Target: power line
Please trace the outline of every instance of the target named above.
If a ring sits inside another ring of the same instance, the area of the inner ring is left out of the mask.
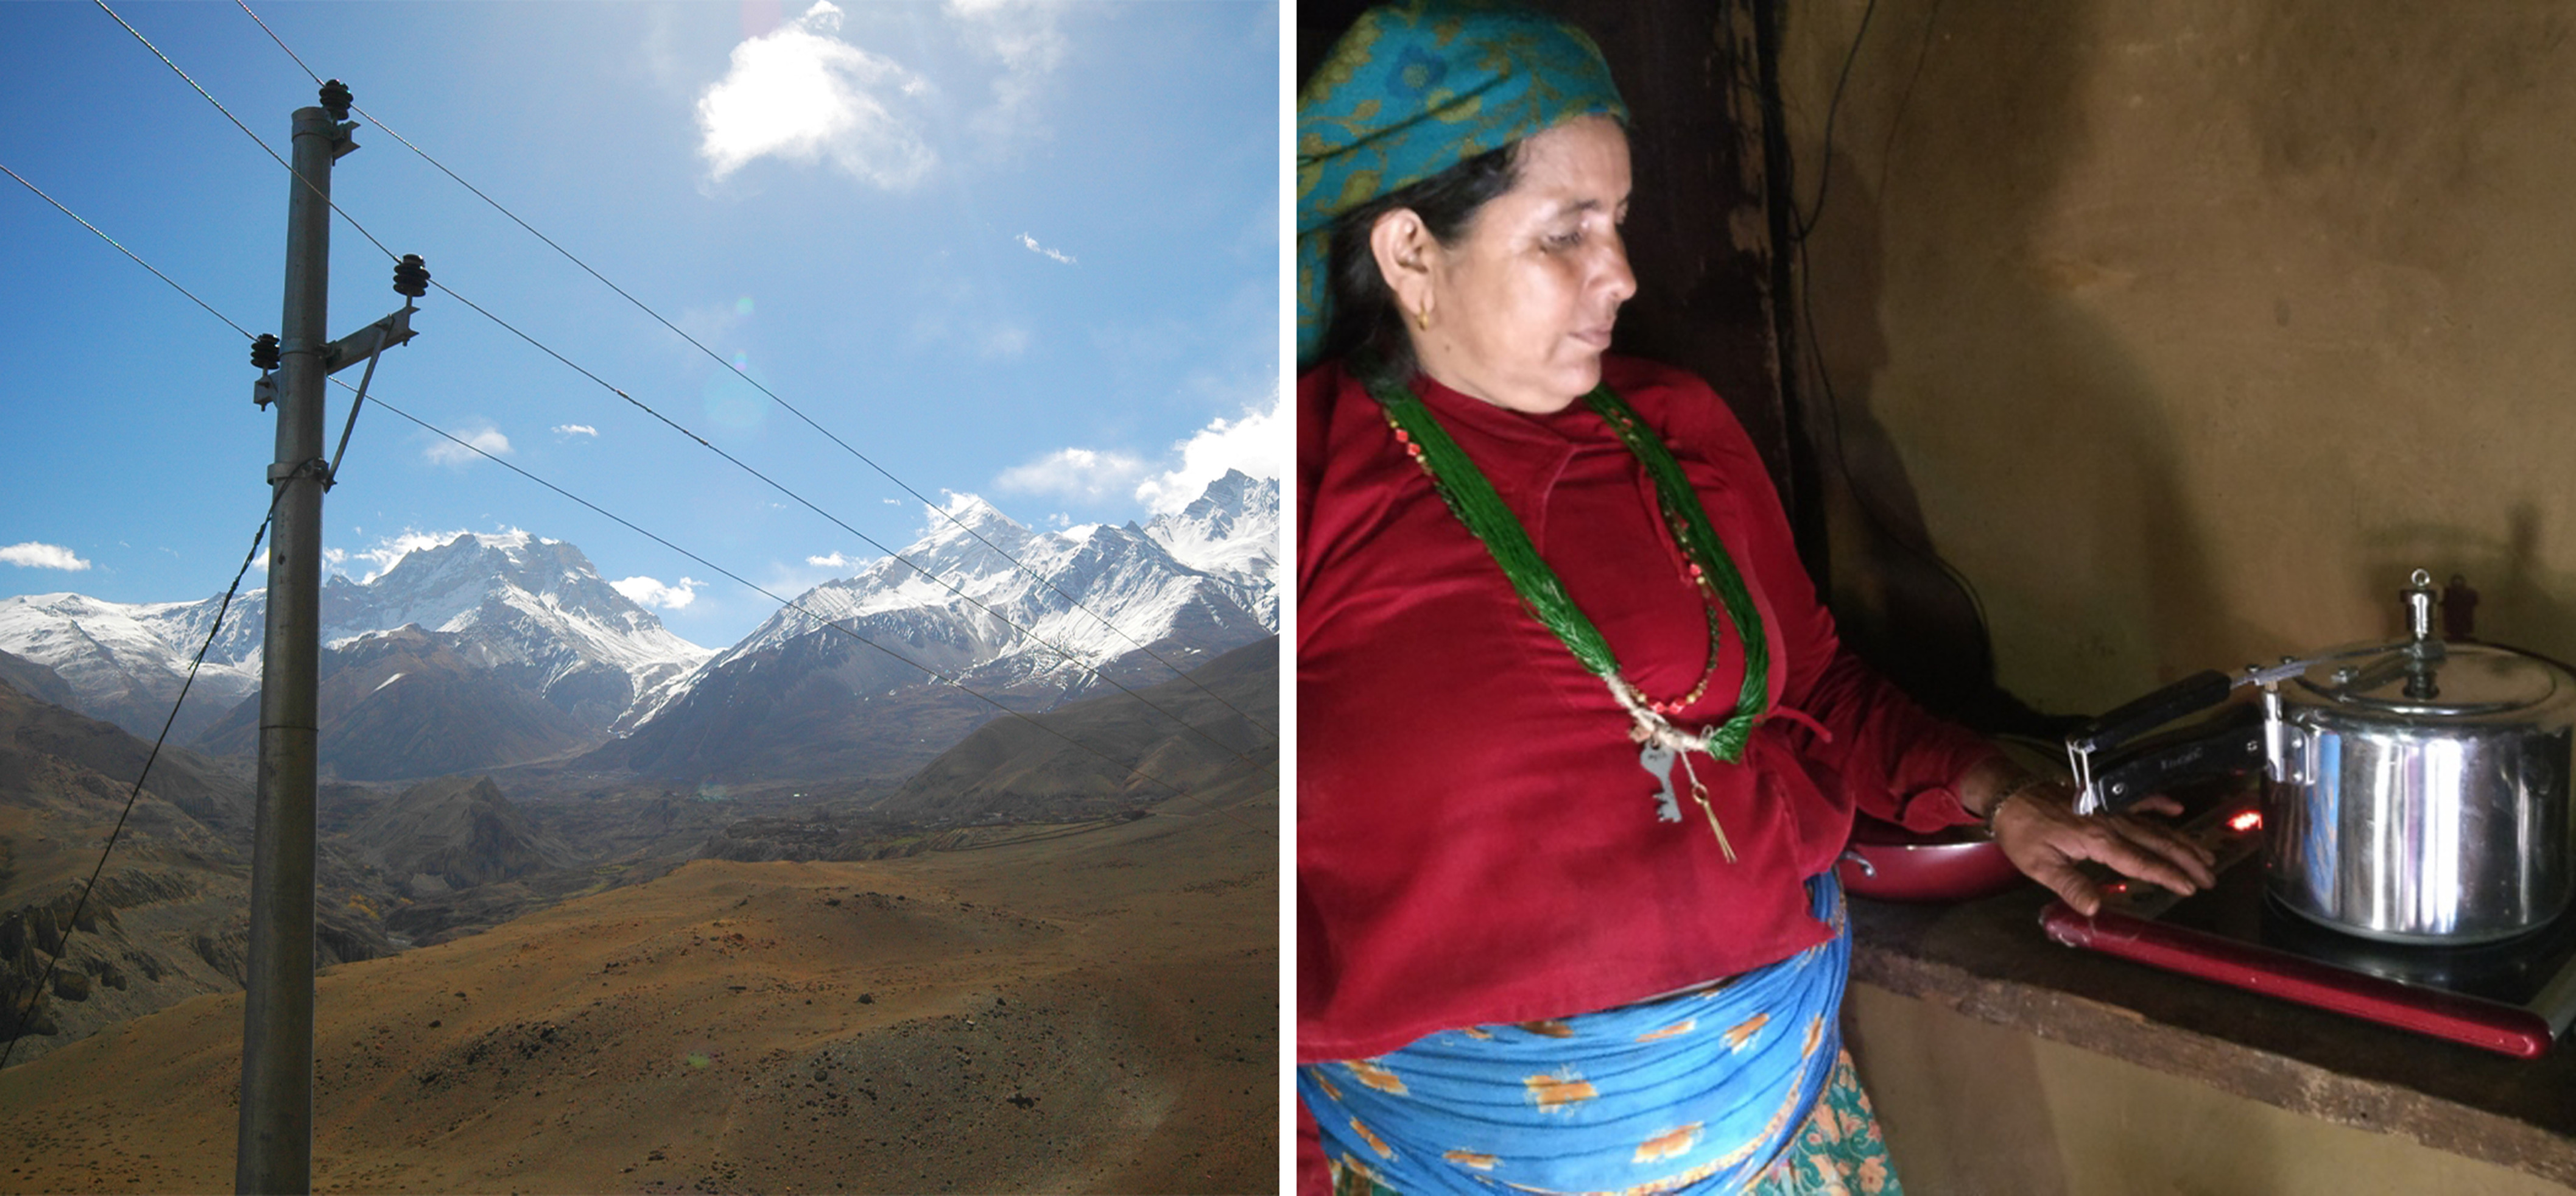
[[[320,197],[337,214],[390,259],[400,260],[395,254],[353,217],[340,207],[318,186],[295,171],[289,163],[166,55],[102,0],[92,1],[159,59],[300,183]]]
[[[608,382],[595,373],[569,359],[470,299],[458,293],[446,284],[433,280],[431,285],[435,286],[442,292],[457,300],[481,315],[530,344],[554,359],[651,416],[704,447],[738,468],[769,485],[853,535],[884,552],[891,558],[947,589],[953,594],[1021,633],[1067,662],[1161,714],[1220,748],[1231,753],[1256,767],[1265,767],[1273,771],[1277,770],[1275,756],[1266,764],[1243,751],[1232,748],[1197,726],[1152,702],[1101,670],[1085,663],[1077,653],[1052,643],[1039,636],[1033,628],[1023,626],[1008,616],[968,594],[960,587],[943,579],[936,574],[916,564],[874,538],[850,525],[799,494],[722,450],[709,441],[636,399],[625,391]],[[390,250],[361,224],[341,208],[309,180],[305,180],[294,172],[292,166],[288,164],[235,117],[218,101],[165,54],[156,47],[129,23],[107,6],[104,0],[94,0],[98,7],[116,21],[183,80],[193,88],[247,136],[248,136],[283,167],[330,205],[333,211],[346,220],[382,252],[386,253],[389,258],[394,256]],[[1206,690],[1205,686],[1188,677],[1167,661],[1163,661],[1166,667],[1212,698],[1269,735],[1275,740],[1278,736],[1275,730],[1266,726],[1211,692]],[[1012,560],[1015,565],[1020,563],[997,547],[992,546],[971,528],[967,528],[970,535],[974,535],[977,540],[986,544],[1007,560]],[[794,412],[793,407],[773,394],[769,396]],[[933,509],[940,511],[954,522],[956,517],[947,514],[943,509],[933,505]],[[885,473],[883,469],[872,461],[868,461],[872,468],[877,468],[880,473]],[[764,394],[769,394],[766,388],[753,380],[753,385],[762,389]],[[917,491],[912,491],[907,485],[904,489],[921,498]],[[1109,625],[1113,631],[1118,631],[1114,624],[1109,624],[1104,618],[1103,623]],[[1039,580],[1053,587],[1045,578],[1040,576]],[[636,302],[639,307],[644,306],[628,296],[630,302]],[[300,68],[303,64],[299,58],[295,58]],[[272,40],[277,40],[275,33],[271,31]],[[697,345],[702,351],[706,351],[704,345]],[[258,20],[255,13],[250,13],[254,20]],[[243,5],[244,12],[249,13],[247,6]],[[280,47],[284,48],[283,40],[279,40]],[[305,68],[308,75],[312,74],[309,68]],[[599,277],[595,271],[591,271],[594,277]],[[1022,570],[1027,571],[1027,566],[1021,565]],[[959,527],[967,527],[963,523],[959,522]],[[265,22],[259,22],[265,30]],[[1161,661],[1160,657],[1156,655],[1155,660]],[[290,58],[296,57],[289,51]],[[860,460],[867,461],[865,457],[861,456]],[[364,109],[358,109],[363,116]],[[805,418],[800,411],[799,418]],[[849,449],[855,455],[856,449]],[[1058,588],[1057,593],[1062,594],[1062,590]],[[850,447],[843,443],[845,450]],[[927,504],[928,500],[924,497],[923,501]],[[429,156],[422,152],[425,159]],[[1065,595],[1070,601],[1072,596]],[[614,284],[608,284],[615,290]],[[749,381],[748,375],[742,375]],[[440,166],[441,171],[445,171],[444,167]],[[558,252],[563,252],[558,245]],[[650,308],[645,309],[650,315]],[[608,281],[601,277],[603,283]],[[693,345],[698,343],[691,339]],[[549,246],[554,243],[548,240]],[[584,265],[585,271],[590,268]],[[620,290],[621,296],[626,293]],[[889,479],[894,476],[888,473]],[[1094,613],[1095,618],[1101,617]],[[455,177],[450,171],[450,177]],[[522,222],[522,227],[528,227]],[[685,338],[687,334],[680,333]],[[544,239],[540,233],[540,240]],[[835,436],[836,443],[840,443]],[[418,152],[417,147],[412,147]],[[667,328],[668,322],[664,321]],[[814,425],[820,430],[819,425]]]
[[[865,636],[854,629],[825,618],[794,600],[788,599],[595,504],[511,463],[493,456],[479,447],[432,425],[398,408],[380,395],[375,395],[375,403],[396,415],[627,528],[776,602],[784,609],[792,609],[815,620],[823,626],[877,650],[1003,713],[1017,718],[1113,766],[1126,769],[1128,773],[1162,787],[1180,797],[1248,827],[1262,829],[1259,824],[1244,820],[1230,811],[1148,771],[1139,764],[1127,764],[1094,747],[966,686],[959,680],[912,659]],[[185,288],[120,245],[120,251],[236,331],[250,338],[241,326],[197,298]],[[117,244],[104,232],[56,202],[55,207],[112,244]],[[1213,736],[1166,711],[1165,716],[1213,741]],[[1258,767],[1259,763],[1219,742],[1217,746]],[[222,612],[220,607],[215,626],[209,630],[207,646],[211,646],[215,631],[220,629]],[[257,551],[256,540],[250,557],[245,560],[244,573]],[[352,390],[344,380],[333,378],[331,382]],[[6,1048],[0,1048],[0,1061],[5,1061]],[[201,648],[197,659],[201,662],[207,648]],[[232,594],[228,590],[224,605],[228,607]],[[135,790],[139,793],[141,780],[138,776]],[[196,666],[192,664],[190,678],[192,682]],[[177,709],[175,703],[171,719],[175,720]],[[241,577],[238,573],[234,583],[237,588]],[[1268,828],[1275,835],[1278,829],[1273,825]],[[165,723],[163,735],[167,734],[170,725]],[[180,700],[184,700],[186,689],[184,684]],[[273,515],[276,500],[273,496],[271,511]],[[267,524],[265,520],[262,525],[263,537]],[[129,797],[129,812],[133,800]]]
[[[965,591],[962,587],[915,563],[888,546],[636,398],[479,305],[433,280],[432,285],[586,378],[728,462],[945,589],[952,594],[1031,639],[1060,658],[1253,766],[1276,770],[1275,756],[1266,764],[1246,752],[1228,746],[1203,729],[1156,704],[1099,669],[1084,662],[1075,652],[1047,641],[1031,629]],[[1227,703],[1226,707],[1260,727],[1258,722]],[[1276,739],[1276,732],[1261,726]]]
[[[374,125],[652,319],[755,388],[817,432],[1018,568],[1136,647],[1141,652],[1274,738],[1278,732],[1218,696],[1140,641],[989,539],[802,411],[636,297],[449,168],[363,107],[352,103],[352,108]],[[235,2],[317,86],[323,80],[243,0]]]
[[[102,231],[4,164],[0,164],[0,169],[57,210],[70,217],[131,260],[156,276],[203,309],[248,339],[253,338],[250,333],[142,259],[115,239]]]
[[[1035,718],[968,687],[957,678],[907,656],[740,575],[548,481],[404,411],[379,395],[373,403],[432,433],[643,536],[788,608],[816,620],[819,624],[878,651],[1009,716],[1015,717],[1085,752],[1243,825],[1258,827],[1227,810],[1145,770],[1141,765],[1127,764]],[[1257,766],[1257,762],[1219,742],[1218,746]],[[1199,729],[1184,721],[1181,725],[1195,731]]]

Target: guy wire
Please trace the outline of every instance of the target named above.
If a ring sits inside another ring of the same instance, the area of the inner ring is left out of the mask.
[[[375,403],[400,417],[463,447],[487,460],[611,520],[740,584],[780,604],[782,608],[795,609],[829,628],[898,660],[1002,712],[1027,722],[1050,735],[1115,767],[1126,769],[1128,773],[1157,785],[1179,797],[1248,828],[1277,834],[1277,827],[1246,820],[1227,809],[1147,770],[1139,764],[1127,764],[1025,713],[1012,709],[950,677],[880,644],[853,629],[825,619],[793,600],[782,598],[772,591],[710,561],[509,462],[501,460],[479,448],[415,417],[378,395]],[[269,523],[269,519],[264,519],[242,566],[225,595],[205,641],[200,648],[164,727],[135,782],[119,819],[73,913],[76,922],[118,838],[162,745],[170,730],[204,657],[219,632],[230,604],[250,566],[255,560]],[[248,339],[252,337],[239,324],[204,302],[183,286],[124,247],[97,227],[51,198],[11,170],[11,175],[65,215],[70,217],[211,315]],[[30,1015],[49,983],[55,967],[66,952],[56,952],[34,990],[29,1007]],[[0,1045],[0,1067],[4,1067],[18,1034],[13,1033],[8,1042]],[[270,511],[271,519],[283,490],[273,490]],[[65,946],[74,926],[66,924],[63,931]],[[349,384],[335,377],[332,382],[349,390]],[[19,1029],[23,1030],[26,1014],[19,1018]],[[1164,711],[1167,717],[1178,718]],[[1184,721],[1183,727],[1192,726]]]
[[[18,1039],[23,1034],[59,964],[69,953],[69,945],[80,918],[127,821],[205,657],[219,633],[230,605],[257,554],[286,488],[274,486],[270,507],[256,533],[250,550],[225,593],[204,640],[190,666],[171,711],[131,789],[128,797],[70,916],[60,926],[61,935],[43,973],[32,990],[27,1008],[15,1018],[6,1042],[0,1044],[0,1067],[4,1069]]]

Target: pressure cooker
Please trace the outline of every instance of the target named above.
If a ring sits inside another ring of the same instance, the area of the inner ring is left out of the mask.
[[[2067,737],[2068,760],[2085,813],[2115,810],[2184,780],[2239,771],[2261,771],[2265,889],[2281,908],[2343,933],[2394,943],[2462,945],[2509,939],[2551,923],[2576,896],[2576,819],[2570,819],[2571,728],[2576,726],[2576,674],[2539,656],[2498,646],[2439,638],[2433,632],[2435,596],[2429,573],[2417,569],[2402,594],[2409,634],[2392,642],[2349,645],[2235,673],[2201,672],[2113,711]],[[2149,746],[2139,738],[2188,715],[2223,705],[2239,689],[2257,697],[2198,727]]]

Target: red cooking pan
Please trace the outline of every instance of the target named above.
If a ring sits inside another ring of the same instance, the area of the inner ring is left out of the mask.
[[[1967,825],[1924,833],[1863,815],[1856,820],[1851,839],[1838,866],[1838,875],[1847,893],[1876,900],[1924,903],[1941,903],[1965,901],[1997,893],[2024,879],[1981,825]],[[2062,778],[2066,773],[2062,758],[2048,745],[2008,738],[2000,741],[2009,755],[2029,770]]]

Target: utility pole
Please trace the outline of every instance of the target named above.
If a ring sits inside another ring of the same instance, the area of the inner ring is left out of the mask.
[[[308,1193],[311,1179],[319,596],[323,497],[336,462],[324,459],[324,387],[331,372],[362,359],[372,366],[381,348],[410,340],[408,297],[422,294],[427,277],[415,255],[397,269],[397,289],[408,296],[403,309],[336,343],[327,338],[331,167],[353,149],[349,91],[335,79],[321,89],[323,105],[295,110],[281,335],[256,341],[252,361],[264,370],[253,399],[278,404],[274,462],[267,472],[273,500],[265,632],[236,1181],[237,1193]]]

